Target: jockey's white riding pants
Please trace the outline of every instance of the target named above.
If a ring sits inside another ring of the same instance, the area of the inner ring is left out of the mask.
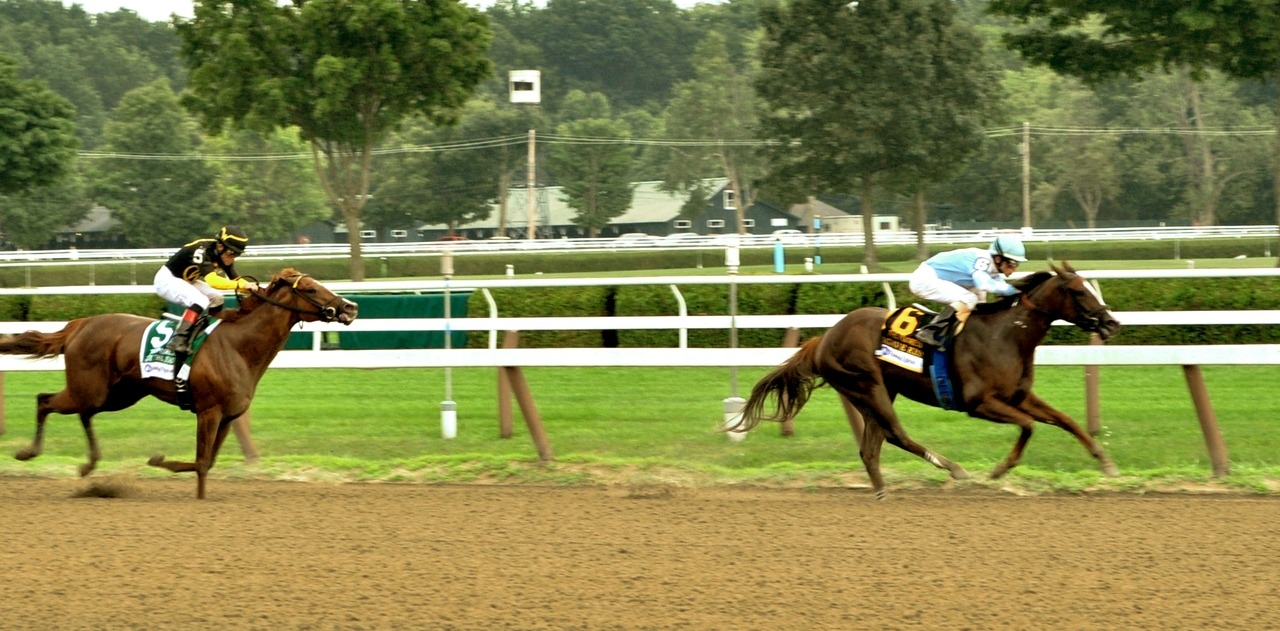
[[[156,273],[154,279],[154,287],[156,294],[168,301],[188,308],[194,305],[198,305],[207,313],[211,307],[220,307],[224,302],[224,295],[201,280],[190,282],[174,276],[167,267],[162,266]]]
[[[968,289],[954,283],[939,278],[934,268],[922,262],[909,278],[909,289],[915,295],[923,299],[937,301],[951,306],[959,312],[968,312],[981,301],[985,299],[984,292],[974,289]]]

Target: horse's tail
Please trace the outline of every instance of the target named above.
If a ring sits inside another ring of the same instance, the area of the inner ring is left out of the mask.
[[[0,337],[0,354],[15,355],[24,355],[34,358],[45,358],[57,356],[64,352],[66,341],[72,332],[79,327],[80,320],[70,322],[64,329],[55,333],[45,333],[32,330],[19,334]]]
[[[764,420],[784,422],[793,419],[805,405],[812,391],[822,385],[816,370],[815,357],[818,345],[822,338],[818,337],[807,341],[785,362],[757,382],[744,406],[742,418],[735,427],[726,428],[730,431],[747,431]],[[772,394],[776,405],[772,414],[766,414],[764,410],[766,402]]]

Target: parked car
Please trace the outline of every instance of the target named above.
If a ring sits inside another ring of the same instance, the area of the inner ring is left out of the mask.
[[[681,245],[698,243],[707,239],[702,235],[691,232],[682,232],[678,233],[672,233],[664,236],[659,239],[659,245]]]
[[[780,241],[785,245],[809,245],[810,241],[809,236],[796,229],[779,229],[772,232],[772,239],[776,241]]]
[[[645,247],[655,245],[659,240],[659,238],[645,233],[638,233],[627,233],[620,235],[613,240],[612,247]]]

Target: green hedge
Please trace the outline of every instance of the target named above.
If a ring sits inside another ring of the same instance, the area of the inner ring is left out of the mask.
[[[1106,300],[1116,311],[1152,311],[1280,309],[1280,278],[1217,278],[1213,279],[1117,279],[1100,283]],[[554,254],[526,252],[460,254],[454,258],[456,276],[501,276],[509,263],[519,274],[680,269],[723,266],[723,250],[655,251]],[[493,290],[500,317],[532,317],[677,315],[678,305],[668,286],[628,286]],[[877,283],[738,285],[738,314],[814,314],[847,312],[860,307],[888,305],[882,286]],[[1028,243],[1031,254],[1060,260],[1169,259],[1176,251],[1183,258],[1227,258],[1241,255],[1260,256],[1273,250],[1274,239],[1224,239],[1176,241]],[[160,298],[148,294],[123,296],[0,296],[0,318],[10,321],[61,320],[105,312],[126,312],[155,317],[164,307]],[[110,284],[149,284],[155,268],[149,264],[103,263],[93,266],[0,267],[0,286]],[[1135,326],[1122,329],[1117,344],[1280,343],[1280,326],[1205,326]],[[614,331],[533,331],[522,334],[522,347],[668,347],[677,344],[677,331],[618,330]],[[347,278],[346,258],[293,261],[283,259],[247,259],[237,264],[241,272],[264,281],[284,267],[293,267],[324,280]],[[439,258],[426,256],[365,257],[367,278],[439,277]],[[729,289],[723,285],[687,285],[680,288],[691,315],[727,314]],[[862,247],[824,248],[821,253],[828,271],[855,271],[862,258]],[[737,342],[744,347],[776,346],[781,343],[784,331],[740,329]],[[728,330],[690,330],[690,346],[727,347]],[[1072,327],[1054,327],[1047,342],[1055,344],[1086,344],[1088,335]],[[876,252],[882,262],[912,261],[914,245],[880,246]],[[742,251],[742,265],[771,265],[770,249],[749,249]],[[469,301],[470,317],[485,317],[489,307],[478,291]],[[898,305],[915,303],[904,282],[890,286]],[[487,332],[468,333],[468,346],[487,346]],[[821,334],[822,330],[805,330],[804,337]],[[931,251],[950,249],[954,245],[937,245]]]

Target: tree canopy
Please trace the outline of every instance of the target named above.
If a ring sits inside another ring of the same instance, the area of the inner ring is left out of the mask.
[[[75,160],[78,142],[75,136],[74,111],[70,103],[38,81],[19,79],[16,61],[0,54],[0,194],[21,192],[56,182],[70,171]]]
[[[355,3],[344,0],[297,0],[289,6],[278,6],[274,0],[196,0],[194,18],[175,22],[182,41],[182,54],[190,68],[189,90],[183,102],[212,133],[229,124],[264,130],[293,126],[311,146],[323,188],[341,212],[348,228],[352,279],[364,280],[360,233],[362,211],[368,198],[372,150],[406,117],[417,114],[434,123],[450,123],[479,83],[490,76],[491,63],[484,54],[491,35],[485,16],[455,0],[371,0]]]
[[[762,136],[774,142],[765,149],[771,163],[768,179],[778,191],[861,191],[861,211],[866,242],[864,261],[870,266],[877,264],[872,225],[877,187],[915,192],[931,181],[944,178],[982,144],[982,115],[989,108],[994,80],[983,62],[981,43],[965,26],[956,24],[950,0],[868,0],[852,3],[836,0],[796,0],[788,5],[762,8],[761,19],[766,34],[761,49],[762,70],[755,84],[767,107],[761,119]]]

